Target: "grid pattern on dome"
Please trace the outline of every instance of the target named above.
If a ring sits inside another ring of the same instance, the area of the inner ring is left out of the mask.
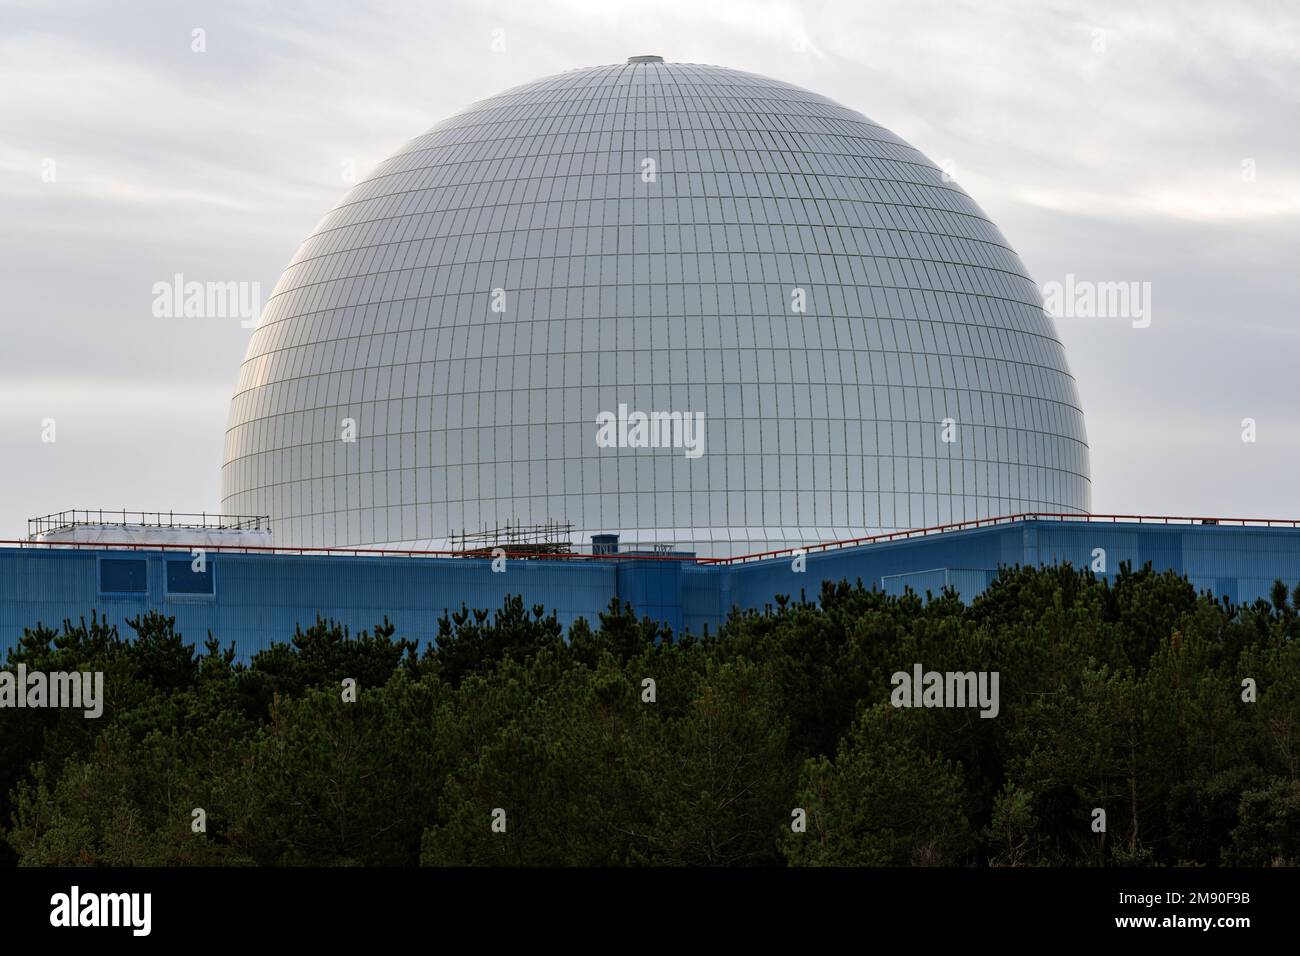
[[[1019,257],[975,202],[914,148],[859,114],[792,85],[719,67],[640,62],[575,71],[525,85],[477,103],[401,147],[324,218],[287,266],[252,337],[232,402],[222,479],[226,512],[272,515],[278,544],[445,546],[449,534],[516,523],[572,522],[578,534],[618,531],[626,542],[672,542],[717,555],[1026,511],[1085,512],[1090,504],[1088,450],[1080,404],[1061,344]],[[678,448],[599,448],[595,417],[620,407],[704,414],[704,453],[691,459]],[[794,289],[804,289],[806,313],[792,311]],[[345,418],[355,421],[355,441],[340,441]],[[504,312],[493,311],[493,289],[504,290]]]

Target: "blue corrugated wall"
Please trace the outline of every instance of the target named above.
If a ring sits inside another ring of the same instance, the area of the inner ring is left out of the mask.
[[[1196,586],[1244,603],[1265,596],[1276,578],[1293,587],[1300,579],[1300,529],[1085,522],[1028,521],[808,554],[801,573],[788,558],[730,565],[704,565],[678,561],[618,560],[511,560],[504,573],[493,573],[490,561],[473,559],[212,553],[213,595],[167,593],[165,560],[180,560],[178,553],[18,548],[0,549],[0,650],[7,650],[27,627],[90,616],[92,607],[127,634],[126,620],[151,608],[176,617],[179,631],[198,644],[211,633],[246,657],[323,615],[359,631],[389,617],[401,635],[422,641],[435,637],[439,616],[460,607],[496,609],[510,593],[554,611],[565,628],[581,617],[593,622],[615,596],[675,630],[715,628],[733,608],[764,608],[779,594],[816,599],[823,580],[849,580],[900,594],[906,586],[920,593],[950,585],[968,599],[985,589],[999,566],[1063,562],[1089,567],[1098,548],[1105,550],[1106,574],[1113,575],[1123,561],[1186,573]],[[143,557],[148,563],[147,590],[133,594],[101,594],[99,561]]]

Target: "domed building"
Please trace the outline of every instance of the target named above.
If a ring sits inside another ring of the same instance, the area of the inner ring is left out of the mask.
[[[325,217],[289,263],[253,333],[232,402],[221,482],[226,514],[270,515],[277,545],[446,548],[452,536],[509,525],[570,525],[575,543],[604,531],[635,545],[667,545],[715,557],[1022,512],[1086,513],[1091,505],[1088,450],[1080,402],[1061,344],[1021,259],[976,203],[918,151],[874,122],[821,96],[753,73],[634,56],[628,63],[566,72],[481,101],[402,146]]]

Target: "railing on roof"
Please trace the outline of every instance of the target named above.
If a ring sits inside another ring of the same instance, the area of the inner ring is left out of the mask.
[[[493,557],[496,550],[523,555],[552,555],[572,553],[573,524],[551,520],[541,524],[529,525],[507,522],[503,527],[449,535],[450,550],[466,557]]]
[[[730,557],[701,558],[689,553],[634,553],[596,554],[575,551],[566,553],[513,552],[503,548],[506,557],[539,560],[558,560],[683,561],[703,565],[727,565],[876,544],[1028,521],[1043,521],[1180,525],[1217,525],[1282,528],[1300,528],[1300,519],[1242,518],[1029,512],[817,543]],[[287,547],[248,545],[201,545],[208,552],[362,556],[462,558],[479,555],[461,550],[422,550],[351,547]],[[150,544],[135,542],[76,542],[28,540],[0,540],[0,545],[28,548],[135,550],[144,551],[177,550],[188,551],[199,545],[174,543]]]
[[[83,526],[122,526],[207,530],[270,530],[270,516],[236,516],[202,513],[152,512],[102,509],[92,510],[71,509],[27,520],[29,538]]]
[[[1212,517],[1027,512],[958,522],[913,529],[879,533],[874,535],[796,546],[738,556],[700,559],[699,563],[723,565],[792,556],[865,545],[898,541],[925,536],[1035,520],[1079,522],[1159,524],[1216,525],[1300,528],[1300,519],[1232,518]]]

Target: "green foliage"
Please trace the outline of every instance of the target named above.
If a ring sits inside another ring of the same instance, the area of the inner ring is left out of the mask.
[[[1227,853],[1225,863],[1240,866],[1300,866],[1300,780],[1275,780],[1266,789],[1249,791],[1242,795],[1239,813],[1240,822],[1232,835],[1232,843]]]
[[[104,672],[105,705],[99,720],[65,709],[8,709],[0,727],[0,862],[34,865],[889,865],[1300,865],[1300,590],[1278,582],[1268,599],[1243,608],[1197,593],[1184,578],[1125,567],[1109,582],[1069,567],[1008,569],[969,607],[952,594],[892,597],[845,582],[824,585],[817,597],[778,595],[764,611],[736,613],[714,634],[676,635],[615,600],[597,622],[578,621],[565,634],[554,614],[511,597],[496,611],[461,609],[440,619],[438,642],[420,652],[386,620],[357,635],[319,619],[242,664],[210,634],[198,649],[175,632],[175,620],[151,613],[129,622],[129,637],[97,619],[31,628],[9,654],[7,669]],[[892,673],[924,670],[1000,673],[1000,713],[988,720],[972,708],[895,709],[890,703]],[[1096,809],[1106,812],[1106,832],[1091,828]],[[344,680],[356,681],[356,700],[345,699]],[[1244,682],[1254,681],[1257,700],[1243,699]],[[807,829],[791,829],[799,808]]]
[[[926,866],[963,864],[974,840],[964,811],[962,768],[924,745],[915,711],[900,711],[883,702],[866,711],[842,741],[834,760],[814,758],[807,763],[795,802],[807,812],[807,833],[788,832],[784,836],[785,853],[791,864],[821,866]]]

